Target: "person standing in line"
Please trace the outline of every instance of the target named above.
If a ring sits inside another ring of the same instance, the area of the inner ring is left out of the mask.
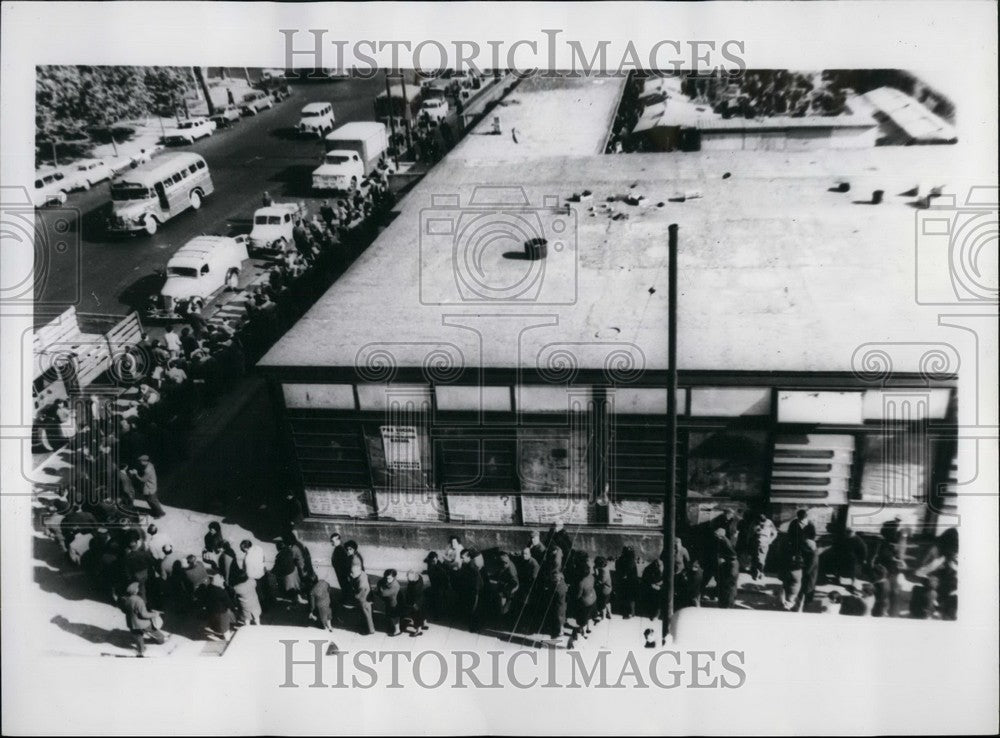
[[[615,589],[620,599],[620,605],[624,619],[629,619],[635,615],[640,579],[639,581],[638,567],[634,550],[629,546],[625,546],[616,562],[616,570],[617,580],[615,584]]]
[[[611,620],[611,605],[613,594],[613,586],[612,575],[607,560],[603,557],[597,556],[594,561],[595,569],[594,573],[596,598],[596,612],[595,619],[597,623],[606,618]]]
[[[802,554],[803,566],[802,571],[801,586],[796,597],[793,609],[800,612],[814,599],[818,576],[819,566],[819,554],[816,541],[812,539],[806,539]]]
[[[294,551],[289,547],[284,539],[278,538],[275,543],[276,552],[272,571],[276,578],[281,596],[295,600],[302,604],[306,604],[306,600],[301,596],[301,579]]]
[[[778,534],[776,527],[769,517],[761,511],[751,530],[751,544],[753,548],[751,552],[750,573],[751,577],[756,580],[763,580],[766,561],[770,547]]]
[[[567,562],[572,546],[572,540],[566,530],[563,520],[557,518],[553,523],[548,536],[546,544],[546,548],[550,550],[554,547],[558,548],[562,553],[562,560],[564,564]]]
[[[427,575],[429,583],[429,591],[428,596],[431,615],[435,622],[440,622],[444,619],[448,594],[450,587],[448,570],[440,560],[437,551],[430,551],[423,562],[427,565]]]
[[[424,631],[429,629],[426,623],[424,612],[425,608],[424,599],[424,582],[420,570],[412,569],[408,572],[405,595],[407,619],[412,627],[411,637],[420,636]]]
[[[262,547],[245,538],[240,545],[240,549],[243,554],[242,568],[247,576],[254,584],[257,595],[262,608],[266,608],[271,602],[271,594],[267,579],[267,572],[264,553]]]
[[[222,576],[215,573],[200,590],[199,598],[203,612],[206,618],[206,629],[209,639],[214,640],[227,638],[235,623],[234,604],[230,595],[226,590]]]
[[[233,572],[231,584],[236,600],[242,622],[248,625],[257,625],[261,623],[262,610],[260,601],[257,591],[257,582],[250,578],[245,570],[237,567]]]
[[[785,569],[783,573],[783,595],[782,604],[785,610],[790,610],[794,608],[801,589],[804,566],[804,552],[808,544],[803,543],[802,548],[797,551],[789,551],[786,560]]]
[[[444,564],[453,572],[458,572],[461,568],[463,563],[462,556],[464,549],[461,539],[456,536],[449,537],[449,545],[444,554]]]
[[[574,617],[576,624],[567,647],[572,648],[578,638],[586,638],[591,634],[597,599],[597,595],[592,565],[589,560],[581,562],[583,569],[583,575],[576,586],[574,596]]]
[[[389,635],[393,637],[401,633],[400,623],[402,611],[400,599],[401,587],[397,579],[398,575],[396,569],[387,569],[377,584],[376,590],[383,604],[385,613],[390,622],[390,630]]]
[[[360,564],[362,571],[365,571],[364,559],[358,548],[358,544],[353,540],[350,540],[345,543],[345,549],[353,567],[353,562],[356,561]]]
[[[477,553],[469,549],[463,549],[461,553],[461,567],[458,573],[458,589],[461,611],[470,632],[477,633],[479,629],[479,620],[480,600],[484,584],[480,570],[473,561]]]
[[[718,592],[718,608],[731,608],[735,603],[739,571],[739,564],[737,552],[728,535],[726,527],[718,527],[716,531],[716,548],[718,560],[717,580]]]
[[[148,455],[143,454],[138,457],[139,469],[130,469],[129,474],[139,485],[141,493],[149,505],[153,516],[158,519],[166,514],[162,507],[158,498],[158,484],[156,471]]]
[[[143,657],[145,653],[144,640],[148,637],[156,643],[162,645],[169,637],[160,630],[160,613],[155,610],[149,610],[145,602],[139,594],[139,585],[136,581],[127,585],[125,597],[121,601],[121,607],[126,617],[127,626],[133,637],[139,657]]]
[[[531,556],[541,565],[545,558],[546,549],[541,540],[541,534],[537,531],[531,531],[531,541],[529,547]]]
[[[332,610],[329,584],[324,579],[316,578],[311,584],[308,591],[309,613],[309,618],[316,621],[319,625],[329,632],[333,632],[332,619]]]
[[[373,618],[372,607],[370,600],[371,588],[361,563],[359,559],[353,559],[351,568],[348,591],[352,604],[358,607],[365,623],[364,635],[374,634],[375,630]]]
[[[500,602],[500,611],[502,615],[506,615],[510,612],[513,601],[519,589],[519,576],[516,568],[507,552],[500,552],[500,568],[497,575],[497,583]]]
[[[346,592],[351,568],[351,562],[350,557],[342,542],[340,533],[333,533],[330,537],[330,541],[333,548],[331,554],[331,564],[339,587],[342,593]]]
[[[663,565],[659,557],[648,563],[643,570],[640,578],[641,586],[641,603],[642,615],[655,620],[659,615],[663,599],[662,590],[664,575]]]

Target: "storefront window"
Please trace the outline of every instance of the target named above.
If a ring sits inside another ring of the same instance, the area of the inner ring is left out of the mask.
[[[688,497],[693,498],[755,498],[762,495],[767,451],[766,432],[722,429],[717,431],[690,431],[688,449]]]
[[[860,492],[862,501],[888,504],[920,502],[925,499],[928,472],[931,467],[931,447],[926,434],[918,425],[892,433],[876,434],[864,437],[864,464]]]

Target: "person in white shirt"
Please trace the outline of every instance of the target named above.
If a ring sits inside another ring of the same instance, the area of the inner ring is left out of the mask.
[[[261,604],[270,602],[269,591],[267,585],[265,559],[263,549],[248,539],[244,539],[240,544],[240,549],[243,554],[243,559],[240,566],[249,579],[256,583],[255,587]]]
[[[88,551],[93,535],[89,533],[84,533],[78,532],[70,543],[68,552],[70,560],[76,565],[80,565],[83,554]]]
[[[167,349],[173,357],[180,355],[182,348],[180,337],[175,333],[172,325],[168,325],[165,330],[164,341]]]
[[[164,546],[172,546],[172,542],[168,535],[158,530],[157,525],[151,524],[147,529],[148,538],[147,539],[147,546],[150,554],[157,562],[161,562],[165,557]]]

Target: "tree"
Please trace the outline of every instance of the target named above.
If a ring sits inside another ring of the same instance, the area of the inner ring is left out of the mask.
[[[180,67],[147,67],[144,71],[144,82],[150,97],[150,112],[156,115],[167,117],[175,114],[180,100],[182,100],[188,87],[189,78],[185,69]]]

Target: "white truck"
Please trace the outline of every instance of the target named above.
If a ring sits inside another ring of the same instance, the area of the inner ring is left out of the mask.
[[[252,230],[249,236],[249,248],[252,253],[278,254],[283,253],[294,243],[293,232],[295,225],[308,214],[301,204],[293,203],[277,203],[260,208],[254,213]]]
[[[350,191],[355,188],[366,175],[373,171],[388,150],[388,138],[386,126],[378,122],[352,122],[343,125],[325,137],[325,153],[320,165],[312,174],[314,190]]]

